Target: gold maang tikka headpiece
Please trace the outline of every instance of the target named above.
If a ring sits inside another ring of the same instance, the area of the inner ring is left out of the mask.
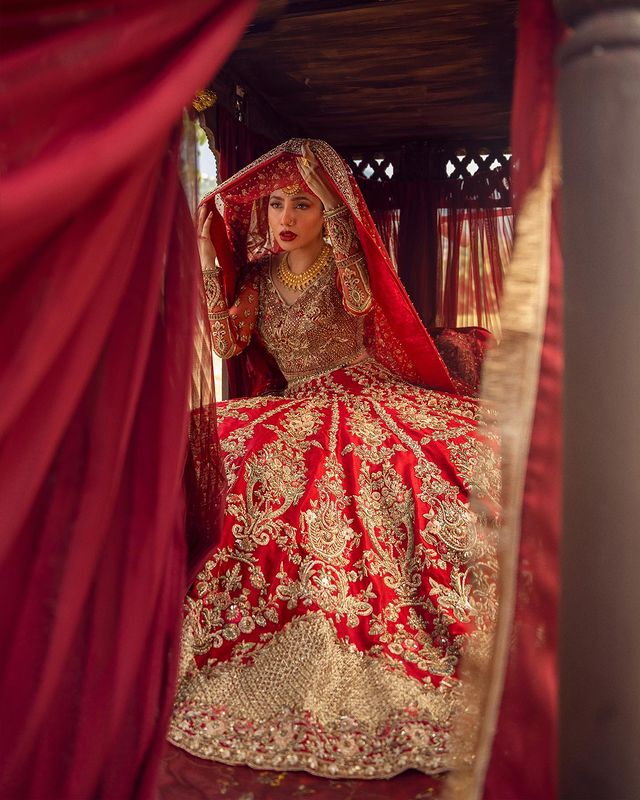
[[[300,184],[293,184],[289,186],[282,187],[282,191],[287,195],[291,196],[301,192],[302,190]]]

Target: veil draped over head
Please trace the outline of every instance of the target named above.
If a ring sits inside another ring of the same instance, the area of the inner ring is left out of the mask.
[[[357,184],[348,167],[332,147],[320,140],[309,140],[310,147],[340,198],[352,215],[367,264],[373,297],[372,309],[367,315],[365,325],[365,342],[368,352],[382,364],[410,383],[450,392],[454,391],[450,376],[431,338],[423,325],[393,267]],[[232,302],[238,285],[253,263],[280,249],[271,236],[268,224],[268,197],[277,188],[304,183],[297,168],[296,158],[302,156],[303,138],[289,140],[268,152],[224,182],[202,201],[213,214],[211,234],[223,272],[227,301]],[[252,343],[240,356],[245,377],[246,394],[254,395],[283,382],[276,367],[254,336]]]

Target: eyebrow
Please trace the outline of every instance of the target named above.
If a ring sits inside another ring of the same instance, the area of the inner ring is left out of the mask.
[[[296,195],[289,198],[295,200],[311,200],[311,197],[308,195],[304,195]],[[284,200],[285,198],[281,195],[274,193],[270,194],[270,199],[275,199]]]

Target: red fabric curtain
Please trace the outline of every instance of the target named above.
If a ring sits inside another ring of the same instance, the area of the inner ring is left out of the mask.
[[[463,181],[453,178],[434,183],[435,203],[437,208],[436,311],[435,325],[443,328],[480,327],[499,335],[499,303],[504,275],[511,252],[513,237],[513,222],[510,204],[510,182],[500,169],[487,175],[469,177]]]
[[[550,250],[549,296],[521,519],[521,540],[519,564],[519,588],[502,704],[485,791],[485,800],[553,800],[557,795],[557,618],[559,587],[559,547],[562,482],[561,461],[561,393],[563,362],[562,327],[562,269],[556,196],[553,211]],[[527,192],[534,186],[545,165],[553,127],[555,75],[554,58],[561,31],[551,0],[520,0],[516,69],[512,116],[512,148],[518,167],[513,174],[516,215]]]
[[[185,526],[181,484],[185,458],[198,268],[192,224],[177,176],[177,126],[182,108],[219,67],[251,17],[253,2],[138,0],[85,3],[43,2],[5,3],[2,24],[6,44],[1,70],[0,114],[5,124],[2,144],[1,309],[0,514],[0,637],[3,655],[0,677],[0,752],[3,798],[151,798],[172,695],[181,600],[186,581]]]

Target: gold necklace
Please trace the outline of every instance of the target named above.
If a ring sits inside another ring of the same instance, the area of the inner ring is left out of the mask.
[[[314,281],[326,267],[332,254],[331,246],[324,244],[318,256],[311,265],[299,274],[292,272],[288,262],[288,253],[285,254],[279,263],[276,268],[277,274],[279,279],[288,289],[300,291],[304,289]]]

